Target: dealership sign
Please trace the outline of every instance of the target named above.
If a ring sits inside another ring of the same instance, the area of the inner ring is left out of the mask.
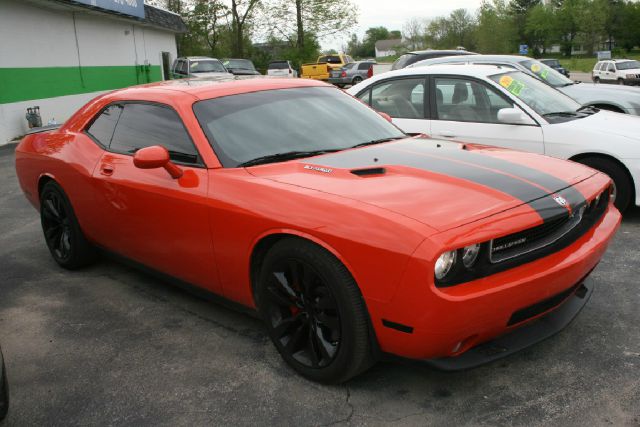
[[[141,18],[145,18],[144,7],[144,0],[75,0],[76,2],[107,10]]]

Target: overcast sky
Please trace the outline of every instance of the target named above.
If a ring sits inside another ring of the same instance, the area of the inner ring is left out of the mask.
[[[459,8],[464,8],[474,13],[481,4],[481,0],[350,0],[359,7],[359,18],[358,25],[353,31],[361,38],[369,27],[384,26],[390,30],[402,30],[404,23],[412,17],[423,18],[431,18],[443,15],[447,15],[452,11]],[[327,49],[332,48],[339,50],[343,43],[346,43],[347,37],[321,40],[322,48]]]

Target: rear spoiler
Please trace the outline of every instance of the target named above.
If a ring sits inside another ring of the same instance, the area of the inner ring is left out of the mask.
[[[56,124],[52,125],[49,125],[30,129],[25,135],[27,135],[45,132],[55,130],[61,127],[63,125],[61,124]]]

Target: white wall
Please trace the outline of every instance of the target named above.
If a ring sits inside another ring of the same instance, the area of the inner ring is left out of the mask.
[[[39,3],[20,0],[0,0],[0,68],[30,68],[53,67],[92,66],[130,66],[147,63],[153,66],[162,66],[161,51],[169,52],[173,61],[177,54],[174,32],[139,25],[134,22],[104,14],[97,14],[83,11],[73,12],[67,9],[51,9],[43,6],[48,2]],[[26,107],[39,105],[44,125],[52,116],[61,123],[86,102],[101,92],[87,94],[63,96],[47,99],[30,100],[0,105],[0,145],[23,134],[27,128],[25,117]],[[76,41],[75,32],[78,36],[78,47]]]

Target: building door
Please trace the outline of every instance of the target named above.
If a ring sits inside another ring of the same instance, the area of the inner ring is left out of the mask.
[[[170,70],[171,63],[170,60],[170,53],[168,52],[161,52],[162,65],[163,77],[164,80],[168,80],[171,79]]]

